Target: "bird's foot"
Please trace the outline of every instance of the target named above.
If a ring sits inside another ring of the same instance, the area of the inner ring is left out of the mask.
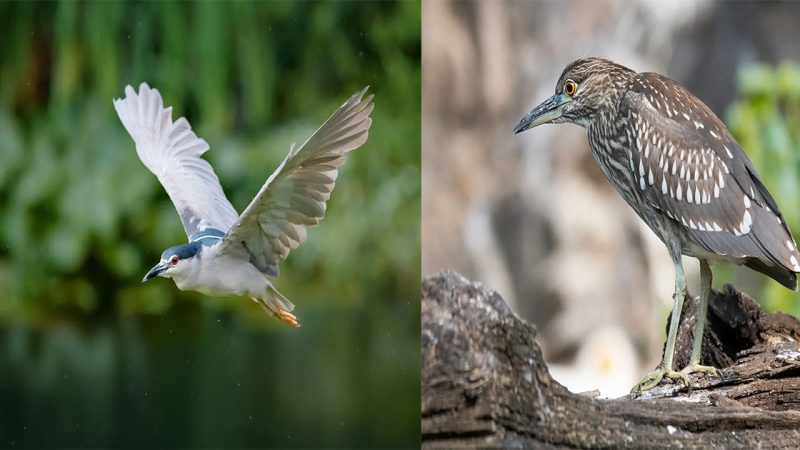
[[[273,313],[273,316],[279,320],[292,327],[293,328],[297,328],[299,325],[297,319],[297,317],[290,312],[281,308],[277,308]]]
[[[679,373],[686,375],[693,373],[701,372],[713,376],[719,376],[719,373],[717,369],[711,366],[705,366],[698,363],[691,363],[682,369]]]
[[[631,393],[641,392],[649,390],[653,388],[659,384],[664,377],[676,380],[680,380],[685,386],[689,386],[689,380],[687,374],[682,371],[678,372],[671,370],[667,370],[663,368],[660,368],[645,376],[645,378],[632,388]]]

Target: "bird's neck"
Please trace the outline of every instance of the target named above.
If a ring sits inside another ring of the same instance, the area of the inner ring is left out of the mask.
[[[630,203],[636,201],[640,193],[629,187],[636,184],[629,166],[629,157],[630,147],[629,136],[625,129],[626,121],[621,117],[619,105],[626,88],[622,86],[614,89],[612,94],[598,104],[599,112],[594,115],[590,124],[586,127],[591,151],[596,161],[604,173],[624,199]],[[615,79],[615,83],[622,85],[627,82],[621,76]],[[613,184],[614,180],[621,181]]]
[[[572,112],[569,121],[582,126],[587,129],[594,128],[605,129],[615,124],[611,123],[616,120],[620,103],[629,83],[635,72],[620,66],[619,68],[595,75],[585,80],[582,89],[586,90],[586,98],[582,98],[577,112]]]

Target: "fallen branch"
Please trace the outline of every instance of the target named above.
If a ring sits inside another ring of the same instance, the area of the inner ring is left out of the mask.
[[[573,394],[551,378],[536,340],[536,328],[514,314],[498,294],[453,272],[447,271],[423,281],[422,320],[422,444],[429,448],[480,447],[524,448],[545,446],[588,447],[624,447],[777,448],[800,448],[800,321],[790,315],[765,313],[756,302],[728,284],[711,299],[701,361],[722,368],[720,377],[691,376],[692,390],[667,382],[636,398],[601,400]],[[674,359],[677,368],[686,363],[690,355],[696,298],[686,299]]]

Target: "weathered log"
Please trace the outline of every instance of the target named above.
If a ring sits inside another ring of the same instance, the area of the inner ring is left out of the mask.
[[[704,337],[702,362],[722,368],[720,378],[693,374],[691,390],[678,383],[665,382],[646,394],[613,400],[594,399],[572,393],[551,378],[536,340],[536,328],[514,314],[498,294],[453,272],[446,271],[422,281],[422,445],[427,448],[484,447],[521,448],[561,447],[654,448],[672,447],[695,448],[800,448],[800,320],[782,313],[768,314],[752,299],[727,284],[722,292],[715,292],[709,306],[708,323]],[[676,347],[676,368],[686,363],[691,351],[695,298],[687,298]]]

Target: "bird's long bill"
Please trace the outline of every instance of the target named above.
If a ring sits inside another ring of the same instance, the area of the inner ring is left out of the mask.
[[[543,124],[548,123],[561,117],[564,105],[571,100],[568,96],[561,94],[556,94],[551,97],[539,105],[522,118],[514,128],[514,134],[517,134],[528,129]]]
[[[161,262],[150,269],[144,277],[141,283],[143,283],[159,275],[166,270],[169,266],[168,262]]]

